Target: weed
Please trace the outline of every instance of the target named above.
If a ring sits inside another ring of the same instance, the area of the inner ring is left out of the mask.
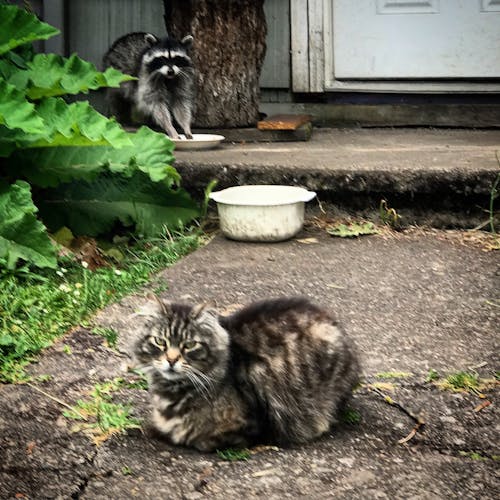
[[[220,459],[227,461],[248,461],[251,456],[251,452],[247,449],[237,449],[230,448],[222,450],[217,450],[217,454]]]
[[[121,470],[122,474],[125,476],[132,475],[133,473],[132,469],[128,466],[123,466]]]
[[[468,392],[476,395],[480,397],[483,397],[482,391],[489,389],[499,384],[498,380],[494,378],[489,379],[481,378],[479,376],[476,372],[466,371],[462,371],[449,375],[445,378],[434,382],[438,387],[444,390],[448,390],[454,392]]]
[[[92,333],[100,336],[104,338],[106,342],[107,346],[113,349],[116,348],[118,336],[118,333],[113,328],[97,327],[92,329]]]
[[[62,350],[65,354],[72,355],[72,350],[70,346],[65,344],[62,349]]]
[[[78,400],[75,406],[70,410],[64,411],[63,414],[66,418],[86,422],[73,429],[77,431],[81,430],[93,436],[94,443],[98,445],[113,435],[119,433],[123,433],[129,429],[140,428],[140,421],[131,416],[131,406],[113,402],[112,398],[113,392],[125,386],[124,379],[119,378],[96,385],[90,394],[90,398],[86,400]]]
[[[448,389],[454,392],[470,391],[475,392],[479,392],[479,377],[476,373],[461,371],[454,374],[448,375],[440,384],[441,388]]]
[[[430,369],[425,380],[425,382],[427,382],[428,383],[436,380],[439,379],[439,375],[437,371],[433,369]]]
[[[152,274],[171,265],[185,255],[198,247],[202,241],[198,232],[187,232],[173,236],[169,234],[159,238],[137,241],[132,249],[124,248],[125,258],[117,274],[113,268],[102,268],[92,271],[66,257],[60,259],[59,273],[48,270],[41,271],[36,275],[30,273],[19,276],[13,274],[5,275],[0,281],[0,382],[13,383],[28,379],[24,367],[43,349],[74,326],[82,323],[96,311],[147,284]]]
[[[401,224],[401,216],[397,213],[395,209],[389,207],[386,200],[382,199],[379,206],[379,217],[382,223],[395,229],[400,228]]]
[[[361,420],[361,416],[359,412],[351,408],[346,408],[341,412],[340,417],[340,421],[347,424],[351,425],[358,424]]]
[[[480,453],[472,451],[459,451],[459,455],[465,457],[478,461],[487,461],[489,457],[480,454]]]

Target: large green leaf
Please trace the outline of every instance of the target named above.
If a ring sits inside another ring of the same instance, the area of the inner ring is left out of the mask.
[[[199,208],[183,189],[173,190],[164,182],[154,183],[143,173],[137,172],[130,178],[112,174],[101,175],[93,182],[79,182],[63,185],[56,189],[44,191],[43,198],[38,202],[43,218],[51,229],[55,230],[63,226],[70,228],[73,233],[94,236],[108,232],[119,222],[126,227],[135,226],[135,231],[148,237],[159,234],[165,226],[169,228],[178,228],[199,215]]]
[[[36,113],[34,105],[26,100],[23,93],[19,91],[13,86],[0,79],[0,123],[11,129],[19,129],[23,132],[30,134],[40,134],[44,132],[44,123],[42,118]],[[4,138],[0,135],[0,142]]]
[[[22,175],[31,182],[41,187],[54,187],[63,182],[69,182],[73,180],[81,180],[92,181],[101,173],[108,171],[119,173],[123,176],[130,177],[139,170],[147,174],[153,182],[162,181],[170,185],[180,183],[180,176],[172,166],[173,158],[172,154],[173,144],[171,140],[163,134],[155,132],[146,127],[142,127],[135,133],[128,133],[127,137],[131,145],[117,149],[107,146],[97,146],[91,143],[69,146],[43,147],[20,150],[12,154],[9,163],[12,167],[9,171],[10,175]]]
[[[110,146],[117,148],[134,145],[129,135],[114,119],[109,119],[99,113],[86,101],[67,104],[62,98],[44,98],[35,108],[34,123],[36,118],[41,122],[42,126],[37,133],[34,127],[26,133],[22,130],[7,131],[2,129],[0,124],[0,156],[7,156],[15,148],[21,149],[20,154],[27,165],[19,164],[21,168],[33,168],[30,161],[31,156],[37,157],[37,153],[31,153],[29,149],[40,148],[55,148],[59,146]],[[19,121],[21,123],[23,104],[33,106],[24,100],[18,100],[19,108],[12,109],[12,115],[20,114]],[[57,158],[57,153],[49,153],[47,156],[52,163],[55,156],[56,167],[60,163]],[[15,104],[6,102],[7,113]],[[27,119],[25,127],[30,123]],[[35,165],[35,171],[39,168]],[[27,107],[24,114],[28,112]]]
[[[33,15],[15,6],[0,4],[0,55],[20,45],[38,40],[44,40],[58,34],[60,31],[46,23],[40,21]]]
[[[42,100],[36,109],[45,122],[48,138],[34,143],[32,147],[46,146],[98,144],[108,145],[118,148],[132,145],[129,135],[123,129],[114,119],[109,119],[98,112],[86,101],[67,104],[62,98],[48,98]]]
[[[132,76],[123,74],[112,67],[100,73],[92,63],[82,60],[75,54],[67,59],[55,54],[37,54],[32,61],[28,62],[26,70],[18,71],[10,76],[9,83],[15,85],[19,90],[23,90],[30,99],[35,100],[46,97],[83,93],[103,87],[118,87],[122,82],[133,80]]]
[[[6,264],[7,268],[13,269],[20,258],[38,267],[45,267],[56,268],[55,250],[47,234],[44,226],[35,216],[37,210],[32,201],[29,183],[18,181],[14,185],[0,184],[0,261]]]

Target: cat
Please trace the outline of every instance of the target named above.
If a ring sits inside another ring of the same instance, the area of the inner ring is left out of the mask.
[[[193,447],[201,451],[212,451],[229,447],[245,447],[260,443],[291,445],[309,442],[327,432],[338,420],[338,415],[359,379],[359,366],[354,347],[330,313],[303,297],[283,297],[256,302],[228,316],[220,316],[214,309],[201,305],[194,306],[159,301],[148,303],[139,314],[144,317],[140,326],[140,335],[134,347],[134,353],[139,365],[148,375],[153,403],[152,423],[154,428],[173,444]]]

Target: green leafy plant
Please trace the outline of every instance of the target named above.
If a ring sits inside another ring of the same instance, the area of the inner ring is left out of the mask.
[[[344,238],[349,237],[357,237],[363,235],[367,235],[376,234],[379,232],[376,228],[373,223],[369,222],[363,222],[361,223],[354,222],[346,224],[341,223],[327,228],[327,231],[330,235]]]
[[[199,246],[201,241],[199,234],[186,231],[152,238],[138,240],[132,248],[125,246],[119,247],[124,256],[119,270],[108,267],[99,268],[92,272],[73,260],[61,257],[61,265],[55,273],[49,269],[40,269],[37,273],[27,270],[22,274],[0,269],[0,382],[13,383],[26,380],[28,376],[23,369],[44,348],[50,345],[53,340],[67,332],[70,328],[83,322],[94,312],[132,292],[149,282],[152,274],[172,264]]]
[[[144,126],[134,133],[128,133],[113,119],[108,119],[93,109],[87,101],[67,103],[62,96],[84,93],[104,87],[115,87],[134,78],[110,68],[103,72],[74,55],[68,58],[52,54],[34,54],[30,44],[36,40],[43,40],[58,34],[58,30],[40,21],[33,15],[15,6],[0,3],[0,267],[14,270],[20,261],[39,267],[56,268],[56,247],[51,243],[45,226],[54,231],[65,225],[76,235],[95,235],[109,232],[117,223],[149,237],[159,234],[165,227],[177,229],[199,215],[200,209],[180,186],[180,176],[173,167],[173,142],[167,137]]]

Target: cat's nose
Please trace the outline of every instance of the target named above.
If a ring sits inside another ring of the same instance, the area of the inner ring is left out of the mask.
[[[178,360],[180,359],[181,355],[180,350],[176,348],[168,348],[166,354],[166,359],[169,364],[173,367]]]

